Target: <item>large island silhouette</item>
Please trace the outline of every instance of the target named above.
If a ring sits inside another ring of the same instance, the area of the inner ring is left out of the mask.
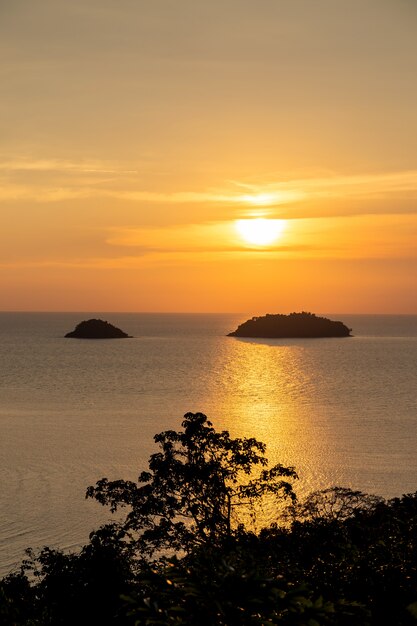
[[[126,338],[131,338],[128,334],[106,321],[99,319],[91,319],[80,322],[73,331],[65,334],[65,338],[99,339]]]
[[[239,325],[235,331],[228,334],[228,336],[255,338],[312,338],[335,337],[343,337],[350,336],[351,329],[340,321],[334,321],[327,318],[316,316],[314,313],[304,312],[298,313],[293,312],[288,315],[282,314],[267,314],[264,316],[254,317]]]

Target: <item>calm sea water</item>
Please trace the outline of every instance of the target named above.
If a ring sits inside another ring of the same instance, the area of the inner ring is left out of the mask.
[[[296,491],[301,494],[336,483],[389,497],[417,490],[417,316],[371,316],[333,315],[353,328],[354,338],[295,340],[252,340],[225,337],[249,315],[122,314],[1,314],[0,319],[0,480],[0,575],[9,571],[23,556],[24,548],[47,545],[73,549],[86,541],[90,531],[108,518],[107,511],[94,502],[84,500],[85,488],[101,477],[135,479],[154,449],[153,434],[169,428],[178,429],[184,412],[204,411],[218,429],[228,428],[233,436],[254,436],[266,443],[269,461],[295,465],[301,477]],[[103,317],[136,337],[128,340],[92,341],[63,339],[63,335],[83,319],[91,317]],[[265,512],[265,522],[275,519],[272,507]]]

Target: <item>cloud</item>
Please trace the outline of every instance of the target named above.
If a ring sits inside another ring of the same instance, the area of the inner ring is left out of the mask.
[[[200,203],[236,205],[254,209],[259,209],[299,203],[304,204],[309,201],[319,199],[356,198],[367,198],[376,196],[382,199],[393,194],[403,194],[407,192],[417,192],[417,169],[411,171],[384,173],[368,175],[334,176],[322,178],[312,178],[294,179],[282,182],[278,181],[252,184],[233,181],[231,186],[222,190],[209,190],[202,192],[180,191],[169,193],[162,193],[150,191],[110,191],[109,194],[121,199],[143,202],[153,202],[171,204]],[[232,187],[241,187],[245,188],[245,193],[237,193]]]
[[[283,231],[272,245],[264,246],[251,245],[243,241],[236,228],[236,220],[176,225],[168,227],[140,228],[126,227],[109,229],[106,243],[113,247],[132,248],[148,255],[201,254],[213,255],[238,253],[287,255],[298,254],[305,257],[320,256],[336,257],[341,256],[402,256],[415,253],[416,216],[386,214],[377,218],[371,215],[339,216],[337,220],[325,218],[286,220]]]
[[[101,161],[87,160],[78,162],[54,159],[32,159],[19,158],[10,160],[0,160],[0,171],[12,172],[76,172],[112,174],[137,174],[138,170],[125,169]]]
[[[386,194],[411,191],[417,191],[417,170],[408,170],[404,171],[386,172],[357,175],[334,175],[323,177],[292,178],[291,180],[272,180],[254,183],[241,183],[233,180],[234,185],[245,188],[248,200],[251,196],[256,198],[257,194],[270,196],[273,203],[274,194],[278,195],[283,192],[300,191],[305,198],[314,197],[337,197],[350,195],[362,197],[371,194]]]
[[[0,201],[27,201],[46,204],[64,201],[105,200],[119,203],[117,208],[137,204],[142,213],[138,213],[139,223],[143,214],[151,205],[176,208],[179,221],[191,223],[197,219],[201,224],[213,220],[228,222],[232,219],[257,215],[289,219],[352,216],[360,214],[409,214],[417,211],[417,170],[345,175],[336,174],[294,177],[285,180],[268,176],[266,180],[253,182],[230,180],[216,186],[199,190],[183,188],[171,190],[144,188],[143,177],[139,178],[142,165],[135,163],[136,169],[108,162],[88,160],[80,162],[42,159],[36,160],[16,159],[0,161],[0,172],[4,174],[0,184]],[[148,162],[145,169],[153,168]],[[153,186],[163,183],[159,179]],[[92,180],[91,173],[97,179]]]
[[[22,201],[27,200],[38,203],[47,203],[56,202],[64,200],[81,199],[91,198],[97,195],[97,190],[86,188],[54,187],[39,188],[27,185],[5,184],[0,182],[0,201]]]

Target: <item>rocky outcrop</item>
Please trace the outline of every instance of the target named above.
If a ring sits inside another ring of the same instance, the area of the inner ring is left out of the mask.
[[[97,339],[128,338],[130,337],[128,334],[106,321],[99,319],[90,319],[79,323],[73,331],[66,334],[65,337],[68,338]]]
[[[319,317],[311,313],[302,312],[300,313],[292,313],[288,315],[280,314],[270,314],[260,317],[254,317],[240,325],[234,332],[230,332],[228,336],[260,338],[309,338],[332,337],[343,337],[350,336],[351,330],[340,321],[333,321],[323,317]]]

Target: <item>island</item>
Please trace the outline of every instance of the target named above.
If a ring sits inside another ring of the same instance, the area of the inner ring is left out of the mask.
[[[336,337],[345,337],[350,336],[351,330],[344,324],[340,321],[333,321],[323,317],[319,317],[312,313],[304,312],[298,313],[293,312],[288,315],[282,314],[267,314],[264,316],[254,317],[239,325],[235,331],[228,334],[228,336],[254,338],[313,338]]]
[[[73,331],[66,334],[65,337],[68,338],[95,339],[131,338],[128,334],[106,321],[99,319],[91,319],[80,322]]]

